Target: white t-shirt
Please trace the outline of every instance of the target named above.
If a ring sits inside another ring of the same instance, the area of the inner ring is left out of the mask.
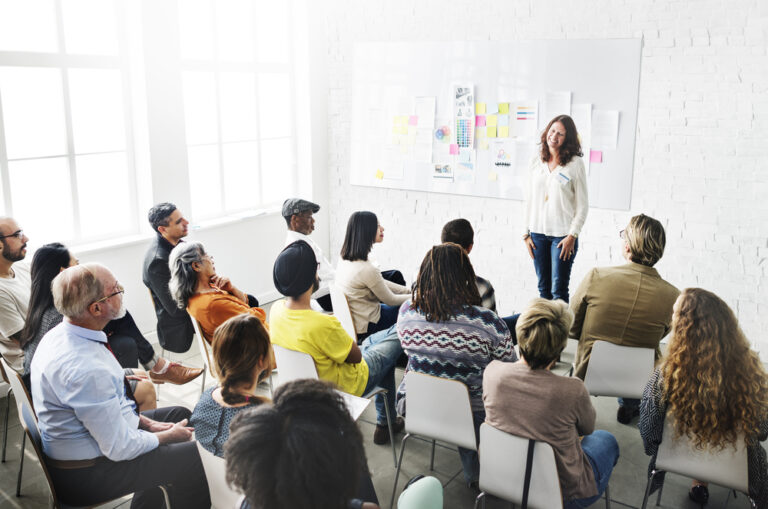
[[[325,258],[321,248],[308,236],[296,231],[288,230],[287,232],[285,246],[300,240],[307,242],[314,252],[316,259],[319,264],[318,269],[318,275],[320,279],[320,287],[317,291],[313,293],[312,298],[316,299],[324,296],[330,294],[329,285],[335,278],[335,270],[329,261]]]
[[[9,338],[23,329],[27,315],[31,289],[31,281],[29,267],[25,264],[16,263],[12,267],[14,278],[0,278],[0,353],[13,368],[19,372],[23,371],[23,364],[24,354],[18,343]]]
[[[578,235],[583,227],[589,209],[585,168],[581,157],[575,156],[564,166],[559,166],[550,172],[547,164],[538,155],[532,160],[529,172],[529,184],[526,198],[525,223],[526,232],[533,232],[555,237],[562,237],[568,235]]]

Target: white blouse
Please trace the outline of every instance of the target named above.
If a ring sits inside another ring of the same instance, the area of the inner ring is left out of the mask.
[[[579,234],[585,222],[589,207],[585,167],[581,157],[575,156],[564,166],[558,166],[550,172],[547,164],[537,155],[531,162],[525,213],[526,234],[532,232],[557,237]]]

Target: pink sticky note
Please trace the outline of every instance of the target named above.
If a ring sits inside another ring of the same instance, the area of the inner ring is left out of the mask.
[[[601,163],[602,161],[602,151],[591,150],[590,153],[590,162],[593,163]]]
[[[451,144],[450,147],[450,155],[458,155],[459,153],[459,149],[458,144]]]
[[[486,117],[484,116],[478,115],[480,116],[476,116],[476,126],[481,127],[486,126]]]
[[[418,125],[418,116],[416,115],[411,115],[409,118],[409,125],[414,126]]]

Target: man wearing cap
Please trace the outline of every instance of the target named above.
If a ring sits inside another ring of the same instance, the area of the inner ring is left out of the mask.
[[[378,394],[376,398],[377,423],[373,439],[375,444],[386,444],[390,440],[385,404],[389,407],[390,415],[396,416],[394,403],[395,389],[394,366],[402,351],[395,327],[371,335],[358,347],[356,340],[348,335],[336,317],[312,310],[310,298],[319,285],[317,263],[314,251],[307,242],[297,241],[288,245],[281,253],[274,264],[273,277],[275,286],[287,299],[273,303],[270,312],[270,334],[273,344],[309,354],[314,360],[319,378],[335,383],[343,391],[360,397],[378,385],[387,390],[386,397]],[[398,417],[393,424],[392,434],[403,430],[404,420]]]
[[[324,255],[321,249],[309,236],[314,229],[314,221],[313,214],[319,212],[320,206],[309,201],[297,198],[290,198],[283,203],[282,214],[288,226],[285,245],[298,241],[305,241],[312,249],[318,263],[317,272],[320,282],[319,288],[312,294],[312,298],[316,300],[324,310],[332,312],[332,308],[328,285],[335,278],[335,269]]]

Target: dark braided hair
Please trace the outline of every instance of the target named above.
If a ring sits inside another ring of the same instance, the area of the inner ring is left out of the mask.
[[[228,404],[232,405],[244,402],[249,399],[237,389],[251,386],[253,382],[254,371],[259,363],[267,359],[267,367],[260,375],[269,376],[271,369],[269,365],[271,344],[268,333],[259,319],[251,314],[245,313],[226,320],[215,330],[212,343],[212,349],[214,364],[220,383],[222,399]]]
[[[575,124],[571,117],[567,115],[559,115],[554,118],[547,124],[546,129],[542,132],[540,140],[541,149],[540,154],[542,162],[549,162],[554,155],[550,153],[547,141],[547,136],[552,124],[559,121],[565,129],[566,133],[565,139],[559,150],[559,164],[563,166],[567,165],[574,156],[583,156],[578,134]]]
[[[456,316],[464,306],[473,305],[481,305],[481,298],[478,291],[475,274],[467,253],[461,246],[450,242],[434,246],[426,255],[421,265],[417,282],[412,292],[412,306],[426,317],[427,321],[434,322],[448,321]]]

